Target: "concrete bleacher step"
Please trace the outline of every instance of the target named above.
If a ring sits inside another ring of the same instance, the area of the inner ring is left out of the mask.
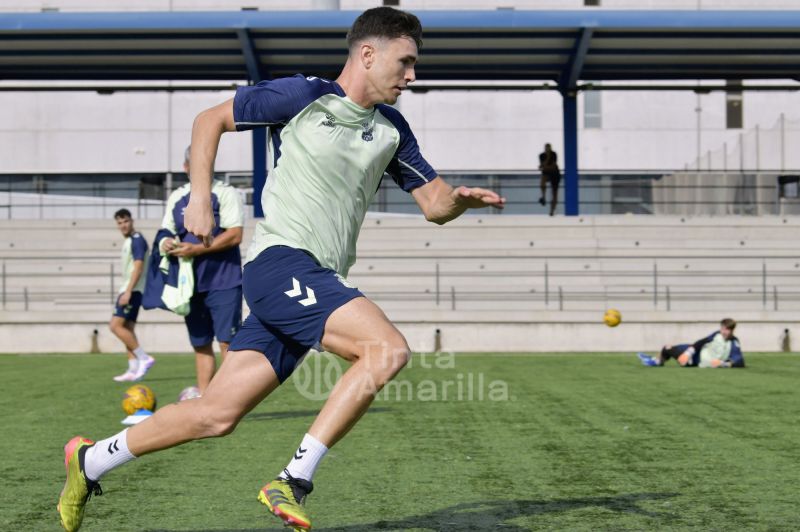
[[[786,305],[794,304],[791,291],[800,285],[800,255],[796,243],[800,220],[792,218],[711,218],[602,216],[555,219],[519,216],[466,216],[441,228],[418,217],[398,217],[369,214],[357,246],[359,259],[349,275],[357,286],[389,306],[410,304],[428,307],[435,297],[438,267],[439,303],[452,289],[465,306],[526,310],[543,304],[546,283],[550,299],[560,287],[568,303],[602,309],[610,296],[633,305],[649,305],[655,276],[660,292],[669,288],[676,303],[696,304],[705,308],[723,307],[735,301],[758,307],[763,300],[764,264],[768,291],[786,295]],[[80,308],[106,304],[103,300],[112,298],[112,275],[120,277],[119,250],[122,240],[111,220],[19,221],[0,223],[0,259],[6,267],[5,289],[17,296],[28,287],[30,304]],[[137,220],[137,229],[148,237],[157,231],[159,220]],[[255,222],[248,220],[242,250],[246,251]],[[712,294],[703,301],[691,302],[692,293]]]
[[[119,255],[123,241],[121,240],[89,240],[73,238],[68,238],[56,240],[46,239],[37,240],[28,238],[16,238],[0,243],[0,256],[6,253],[21,253],[27,251],[32,251],[49,250],[51,254],[62,250],[77,251],[83,251],[105,253],[111,253],[115,252]]]
[[[9,260],[6,263],[6,274],[11,275],[44,276],[67,276],[71,277],[92,276],[96,277],[109,274],[113,265],[115,273],[119,273],[120,265],[112,261],[106,260],[91,262],[84,260],[67,261],[63,260],[48,260],[44,261],[36,260],[23,261]]]
[[[432,226],[423,226],[417,227],[401,227],[389,228],[380,226],[363,228],[360,234],[361,241],[367,243],[377,240],[419,239],[418,238],[436,239],[468,240],[477,238],[490,239],[504,238],[509,239],[571,240],[592,239],[598,240],[613,239],[644,239],[656,237],[661,240],[678,242],[689,237],[707,240],[721,239],[726,241],[753,240],[777,240],[791,238],[799,228],[795,226],[750,228],[740,227],[672,227],[655,230],[651,227],[584,227],[580,228],[560,227],[505,226],[501,227],[484,225],[468,227]]]

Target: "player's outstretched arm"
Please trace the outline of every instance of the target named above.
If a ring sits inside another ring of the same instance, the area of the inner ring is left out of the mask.
[[[211,185],[213,174],[213,168],[221,136],[224,132],[235,131],[233,112],[233,98],[218,105],[201,112],[194,120],[192,131],[190,165],[191,196],[185,212],[184,224],[187,230],[202,240],[205,246],[209,246],[211,242],[211,233],[214,227],[214,220],[211,204]]]
[[[502,208],[505,203],[505,198],[490,190],[476,187],[467,187],[461,186],[453,189],[443,178],[439,177],[412,191],[412,195],[425,216],[427,220],[441,225],[458,217],[468,209],[481,208],[491,206]]]

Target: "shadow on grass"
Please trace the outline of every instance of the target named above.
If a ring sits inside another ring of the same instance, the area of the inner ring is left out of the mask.
[[[245,416],[241,421],[261,421],[305,417],[316,416],[319,412],[319,410],[299,410],[295,411],[269,412],[251,413]],[[371,414],[384,412],[392,410],[390,408],[382,407],[376,407],[368,409],[368,415]]]
[[[498,530],[516,532],[526,532],[528,529],[507,522],[520,517],[530,517],[548,513],[556,513],[585,508],[603,508],[610,511],[672,521],[674,515],[667,512],[652,512],[640,507],[640,503],[647,502],[661,501],[677,496],[677,493],[644,493],[603,497],[592,497],[546,501],[528,500],[492,501],[460,504],[426,514],[395,520],[383,520],[366,524],[358,524],[328,528],[314,528],[314,532],[372,532],[378,530],[393,531],[412,530],[416,529],[439,532],[487,530]],[[286,532],[286,528],[271,527],[254,529],[202,529],[217,532]],[[178,532],[174,529],[154,529],[147,532]],[[201,530],[193,530],[188,532],[201,532]]]

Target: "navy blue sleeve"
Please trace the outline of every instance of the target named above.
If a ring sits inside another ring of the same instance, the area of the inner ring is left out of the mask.
[[[238,87],[235,95],[233,108],[235,125],[238,131],[279,124],[285,124],[312,102],[324,94],[336,92],[335,84],[329,81],[313,77],[306,78],[299,73],[293,77],[264,81],[252,86],[244,86]]]
[[[144,237],[139,233],[135,233],[132,235],[131,250],[133,260],[144,260],[147,253],[148,247],[147,243]]]
[[[161,297],[166,283],[167,275],[160,271],[161,254],[158,245],[154,245],[148,265],[145,273],[146,279],[142,299],[142,307],[147,310],[157,308],[168,310]],[[175,235],[166,229],[161,228],[157,233],[153,242],[159,242],[164,238],[171,238]]]
[[[694,343],[693,346],[695,350],[696,353],[699,353],[703,346],[708,343],[712,341],[717,332],[713,333],[707,337],[701,339]]]
[[[395,127],[399,131],[400,141],[396,153],[385,170],[404,191],[410,192],[436,178],[437,174],[425,159],[421,155],[417,141],[407,122],[397,110],[389,106],[379,104],[378,109]]]
[[[734,338],[732,340],[732,345],[730,353],[730,357],[731,367],[738,368],[744,368],[745,364],[743,356],[738,339]]]

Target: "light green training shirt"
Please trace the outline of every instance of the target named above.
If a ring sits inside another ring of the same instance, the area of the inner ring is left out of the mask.
[[[124,293],[132,277],[135,260],[143,260],[143,269],[139,278],[132,291],[142,292],[144,290],[148,260],[148,245],[144,237],[139,232],[135,232],[125,239],[121,250],[122,282],[119,293]]]
[[[322,265],[346,276],[355,259],[357,238],[366,212],[386,172],[408,193],[435,178],[437,174],[422,157],[412,132],[400,113],[390,106],[379,105],[366,109],[351,101],[336,82],[298,75],[238,89],[234,101],[234,119],[239,130],[262,126],[270,126],[270,172],[261,199],[265,218],[258,223],[245,262],[251,261],[270,246],[283,245],[306,250]]]

